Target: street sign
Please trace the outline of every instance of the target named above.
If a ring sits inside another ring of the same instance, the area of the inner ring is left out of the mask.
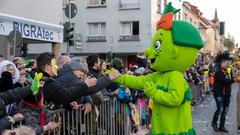
[[[76,16],[77,12],[77,8],[75,4],[73,3],[69,3],[68,5],[67,3],[65,10],[65,14],[68,18],[72,18]]]

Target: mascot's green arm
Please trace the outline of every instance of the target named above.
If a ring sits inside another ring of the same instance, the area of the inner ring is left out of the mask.
[[[143,90],[143,89],[145,82],[156,82],[154,81],[155,79],[155,75],[157,74],[156,72],[154,73],[143,76],[136,76],[130,75],[124,74],[126,75],[121,75],[121,76],[114,80],[114,82],[116,82],[120,84],[125,86],[126,87],[138,90]]]

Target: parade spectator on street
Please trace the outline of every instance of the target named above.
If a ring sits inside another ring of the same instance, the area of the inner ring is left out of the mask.
[[[87,77],[87,70],[80,61],[76,59],[72,59],[69,64],[65,64],[62,69],[59,70],[59,74],[57,78],[55,79],[58,81],[64,86],[67,87],[78,85],[84,81],[85,81],[89,78],[91,78],[92,77]],[[108,74],[110,75],[105,75],[97,79],[97,81],[96,85],[88,88],[88,91],[92,92],[90,93],[95,93],[101,90],[106,87],[110,84],[114,74]],[[88,99],[89,102],[92,99]],[[80,98],[79,96],[78,98]]]
[[[14,85],[14,87],[21,87],[28,86],[32,83],[28,81],[27,78],[27,72],[24,66],[22,66],[18,68],[20,75],[20,79],[19,77],[18,83],[17,81]]]
[[[43,103],[43,96],[41,92],[34,96],[33,95],[25,97],[18,105],[17,107],[18,109],[16,112],[23,114],[24,118],[24,124],[33,128],[38,134],[43,133],[44,133],[49,130],[53,130],[59,126],[58,123],[54,122],[50,113],[47,109],[45,105]]]
[[[227,52],[217,55],[216,61],[218,65],[218,69],[215,74],[214,79],[214,87],[213,89],[215,101],[216,101],[217,109],[214,114],[212,122],[212,126],[215,131],[228,132],[230,132],[226,129],[225,124],[226,117],[229,109],[229,108],[231,92],[231,85],[234,81],[233,77],[229,74],[227,72],[229,56]],[[219,118],[220,115],[220,125],[218,128],[217,122]]]
[[[204,79],[203,78],[204,87],[203,91],[204,95],[208,93],[209,91],[209,68],[207,63],[204,67],[203,71],[203,75]]]
[[[37,67],[36,60],[31,59],[30,61],[29,59],[29,63],[26,68],[29,70],[27,70],[31,78],[34,78],[35,74],[37,71]]]
[[[9,81],[12,81],[11,84],[12,85],[16,83],[19,79],[20,76],[19,71],[13,63],[7,60],[5,60],[1,62],[0,65],[0,74],[2,78],[2,74],[4,74],[4,77],[8,77],[7,76],[11,75],[11,77],[9,79]],[[6,83],[4,83],[0,85],[0,89],[3,90],[3,86],[4,87],[6,87],[4,86],[8,84]],[[9,88],[8,89],[12,89],[12,86]],[[8,75],[6,76],[5,75],[8,74],[10,74]],[[7,89],[4,88],[6,91]],[[9,73],[6,73],[7,72]]]
[[[237,98],[236,104],[237,103],[236,107],[237,111],[236,118],[237,116],[237,128],[239,129],[237,129],[240,134],[240,69],[239,71],[240,67],[240,58],[239,54],[236,60],[236,61],[235,65],[236,63],[235,67],[236,75],[238,83],[238,87]]]
[[[64,67],[62,66],[70,62],[71,59],[69,59],[71,58],[66,55],[61,55],[58,59],[58,63],[57,64],[59,68],[60,68]]]
[[[89,70],[88,76],[94,77],[98,79],[100,76],[100,66],[101,62],[99,56],[97,55],[89,55],[86,60],[88,67],[88,72]],[[99,93],[94,93],[96,94],[92,95],[93,103],[94,105],[98,105],[102,103],[103,101],[103,96],[102,92],[97,92]],[[106,89],[102,88],[105,89],[100,91],[106,91]]]
[[[15,57],[13,60],[13,62],[17,68],[23,65],[23,59],[20,57]]]
[[[33,89],[38,89],[36,85],[29,87],[17,88],[3,92],[0,93],[0,133],[5,129],[9,128],[11,123],[15,123],[15,121],[20,120],[19,117],[20,119],[19,115],[14,117],[9,117],[7,114],[6,107],[4,106],[17,102],[19,102],[22,98],[33,94]]]
[[[90,77],[74,86],[66,87],[65,87],[58,81],[53,78],[57,75],[57,67],[56,62],[54,56],[50,53],[41,53],[37,59],[38,69],[42,72],[44,77],[43,76],[44,85],[42,89],[44,96],[45,100],[48,102],[52,102],[58,104],[67,103],[65,102],[70,102],[82,96],[84,96],[92,94],[96,92],[97,91],[92,91],[88,88],[94,86],[95,86],[97,82],[97,79],[93,77],[90,78]],[[107,74],[107,79],[110,83],[113,78],[119,77],[114,74],[113,74],[109,76]],[[74,75],[72,74],[68,74],[72,76]]]
[[[21,126],[12,130],[5,130],[2,135],[36,135],[35,131],[31,128],[26,126]]]
[[[90,94],[88,90],[87,91],[88,87],[90,87],[96,85],[97,80],[94,78],[88,79],[84,82],[80,83],[76,86],[72,86],[67,88],[65,87],[60,83],[52,77],[55,77],[57,74],[57,67],[55,59],[53,54],[49,53],[43,53],[39,55],[37,59],[37,64],[40,72],[42,72],[44,77],[43,76],[44,85],[42,89],[44,96],[44,97],[47,102],[51,102],[55,103],[60,104],[67,102],[70,102],[74,100],[79,97]]]
[[[238,71],[237,75],[238,77],[237,78],[239,86],[238,88],[237,97],[237,102],[236,102],[237,104],[236,108],[237,106],[237,116],[236,114],[237,118],[237,122],[238,132],[240,132],[240,79],[239,75],[240,77],[240,72]]]

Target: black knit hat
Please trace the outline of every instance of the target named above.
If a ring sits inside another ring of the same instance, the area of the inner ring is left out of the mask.
[[[226,60],[230,60],[229,52],[225,51],[227,52],[221,53],[219,53],[216,58],[215,60],[218,65],[220,65],[221,62]]]

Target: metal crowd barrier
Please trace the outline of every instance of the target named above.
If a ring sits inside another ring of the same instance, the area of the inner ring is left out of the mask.
[[[127,105],[119,102],[119,101],[114,98],[114,99],[104,101],[101,105],[93,107],[91,112],[87,114],[84,114],[83,110],[81,110],[81,108],[77,110],[70,110],[62,109],[54,110],[50,112],[52,114],[53,120],[54,121],[60,124],[60,126],[56,129],[52,131],[47,132],[46,134],[51,135],[129,135],[131,131],[129,116],[129,111]],[[197,103],[201,100],[201,98],[202,92],[201,94],[202,85],[196,85],[193,83],[188,83],[190,89],[192,94],[192,103],[193,105]],[[151,121],[146,121],[147,126],[150,122]],[[15,125],[12,124],[11,127],[13,129]],[[21,120],[20,124],[21,126],[23,122]]]
[[[197,85],[196,85],[193,83],[188,83],[190,89],[192,94],[192,105],[194,105],[200,102],[202,98],[202,92],[203,86],[201,84]]]
[[[129,119],[129,115],[128,108],[126,104],[121,103],[115,99],[111,99],[113,100],[109,100],[102,102],[104,103],[98,106],[94,107],[93,107],[91,112],[87,114],[84,114],[84,111],[81,110],[81,108],[77,110],[70,110],[60,109],[49,112],[52,114],[53,120],[54,121],[60,124],[60,126],[56,129],[52,131],[47,132],[46,134],[49,135],[129,135],[130,133]],[[13,125],[10,127],[12,128],[15,126]],[[22,123],[21,121],[20,126]]]

